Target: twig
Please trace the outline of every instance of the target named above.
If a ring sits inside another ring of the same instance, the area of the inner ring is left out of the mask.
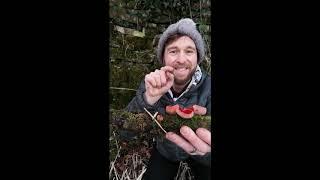
[[[114,167],[115,177],[116,175],[116,180],[119,180],[118,175],[116,168],[117,167]]]
[[[202,15],[201,11],[202,9],[201,0],[200,1],[200,18],[201,24],[203,22],[202,19]]]
[[[114,161],[111,162],[111,167],[109,173],[109,178],[110,178],[112,171],[113,169],[114,171],[117,179],[118,179],[115,165],[114,165],[117,159],[117,158],[119,155],[121,148],[121,146],[118,151]]]
[[[190,0],[188,1],[189,5],[189,9],[190,17],[192,20],[192,16],[191,5]]]
[[[114,167],[114,163],[112,161],[109,173],[109,179],[111,176],[111,174]]]
[[[116,136],[114,130],[113,133],[116,145],[117,149],[119,149],[118,140],[117,142]]]
[[[164,132],[166,134],[167,133],[158,122],[155,118],[158,113],[157,111],[155,115],[152,115],[145,107],[144,109],[149,115],[156,123]]]
[[[192,175],[190,173],[190,168],[187,163],[186,163],[182,161],[180,161],[180,162],[177,174],[176,175],[174,180],[184,180],[188,178],[189,179],[193,179]]]
[[[111,89],[125,90],[136,91],[138,90],[128,88],[114,87],[108,87]]]
[[[140,174],[137,178],[137,180],[141,180],[144,173],[145,173],[146,169],[143,165],[143,167],[142,172]]]
[[[158,114],[158,112],[157,112],[153,115],[153,119],[154,117],[155,119]],[[151,114],[151,113],[150,112],[150,114]]]
[[[125,170],[122,174],[120,180],[123,180],[125,176],[127,173],[127,169],[125,169]]]
[[[115,158],[114,161],[111,161],[111,167],[109,173],[109,178],[110,178],[112,171],[113,170],[114,170],[116,177],[117,180],[119,178],[117,177],[118,175],[116,171],[116,167],[114,165],[117,159],[120,155],[118,154],[120,154],[121,146],[119,146],[117,140],[116,141],[116,136],[113,130],[113,134],[115,139],[116,145],[118,150]]]

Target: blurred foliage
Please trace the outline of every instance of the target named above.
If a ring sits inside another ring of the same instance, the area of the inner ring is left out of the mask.
[[[109,23],[110,35],[109,48],[110,53],[109,64],[109,86],[123,88],[137,89],[144,76],[155,69],[160,67],[156,57],[156,48],[159,36],[169,25],[178,21],[179,19],[188,17],[193,19],[196,22],[198,29],[203,36],[206,48],[206,57],[201,66],[211,74],[212,51],[211,53],[211,10],[210,12],[211,1],[207,0],[130,0],[109,0],[109,15],[110,19]],[[120,90],[109,90],[110,108],[120,109],[124,108],[136,93],[134,91]],[[145,36],[139,38],[133,34],[132,31],[138,31]]]

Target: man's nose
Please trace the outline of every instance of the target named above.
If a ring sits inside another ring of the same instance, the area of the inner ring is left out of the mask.
[[[182,52],[181,54],[180,52],[177,58],[177,62],[182,63],[183,63],[187,60],[186,55]]]

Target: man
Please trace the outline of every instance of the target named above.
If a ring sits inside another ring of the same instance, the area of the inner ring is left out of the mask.
[[[205,54],[204,42],[200,34],[196,29],[196,25],[191,19],[187,18],[181,20],[176,23],[169,26],[159,39],[157,54],[159,61],[164,66],[146,75],[139,88],[136,95],[128,105],[126,110],[134,112],[144,112],[144,108],[153,113],[158,112],[165,115],[165,106],[172,105],[178,104],[183,107],[188,107],[194,105],[202,106],[207,108],[207,115],[211,115],[211,77],[200,68],[199,64],[203,61]],[[196,179],[210,179],[211,157],[211,132],[203,128],[198,128],[195,133],[188,126],[183,126],[180,130],[183,137],[169,131],[164,137],[157,137],[156,147],[153,151],[145,174],[144,179],[161,180],[173,179],[176,174],[179,167],[179,162],[184,160],[188,162],[192,169]]]

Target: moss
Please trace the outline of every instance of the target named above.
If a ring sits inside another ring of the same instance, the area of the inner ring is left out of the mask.
[[[110,109],[109,113],[110,123],[109,154],[110,160],[114,160],[116,156],[120,146],[121,147],[120,156],[118,162],[125,157],[133,152],[144,152],[144,157],[149,153],[146,153],[146,149],[153,149],[153,140],[156,136],[164,138],[164,133],[158,126],[151,118],[150,116],[145,113],[133,113],[122,110]],[[199,127],[203,127],[209,129],[211,128],[211,116],[195,116],[191,119],[183,119],[175,115],[164,115],[164,121],[161,122],[162,126],[168,131],[173,131],[179,134],[179,130],[182,125],[188,126],[195,130]],[[130,132],[136,132],[130,139],[122,137],[125,131]],[[115,132],[115,136],[114,138],[113,132]],[[117,141],[118,147],[116,144]]]
[[[177,115],[167,115],[164,117],[164,121],[161,122],[162,127],[167,131],[173,131],[177,133],[179,133],[180,128],[183,126],[187,126],[194,130],[194,131],[198,128],[202,127],[210,130],[211,126],[211,116],[200,116],[196,115],[192,117],[194,118],[188,119],[184,119],[180,117]]]
[[[142,132],[154,130],[155,134],[163,134],[163,132],[151,118],[148,114],[144,113],[133,113],[127,112],[123,110],[112,110],[111,113],[112,113],[111,118],[113,123],[118,122],[120,128],[129,130],[137,132]],[[187,126],[194,130],[200,127],[205,128],[211,130],[211,116],[200,116],[196,115],[190,119],[184,119],[176,115],[166,115],[163,120],[160,124],[167,132],[171,131],[179,133],[179,129],[183,126]]]

